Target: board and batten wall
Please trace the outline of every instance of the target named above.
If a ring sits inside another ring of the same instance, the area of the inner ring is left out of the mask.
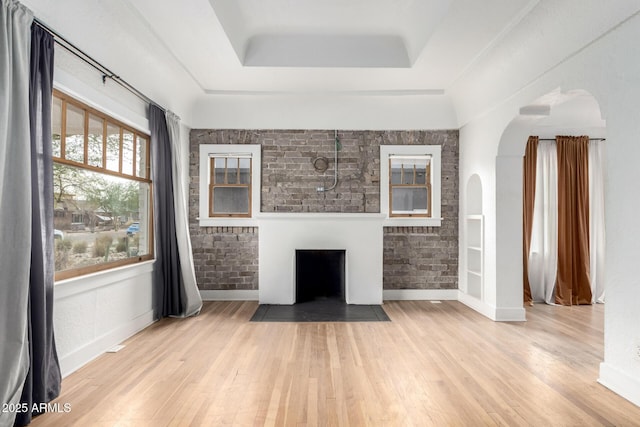
[[[442,225],[438,227],[384,227],[384,245],[383,286],[385,290],[406,289],[426,290],[431,289],[455,290],[458,286],[458,130],[410,131],[338,131],[340,146],[338,154],[338,184],[334,191],[316,192],[318,186],[331,187],[334,179],[334,130],[220,130],[192,129],[190,136],[190,226],[197,282],[201,291],[219,290],[258,290],[258,249],[259,227],[201,227],[197,219],[199,215],[199,144],[260,144],[262,148],[261,181],[261,213],[380,213],[380,145],[432,144],[442,146]],[[320,156],[330,159],[330,167],[322,174],[315,170],[311,161]]]

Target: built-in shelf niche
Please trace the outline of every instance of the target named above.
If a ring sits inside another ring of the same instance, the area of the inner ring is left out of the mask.
[[[467,241],[466,248],[467,252],[466,257],[467,293],[472,296],[481,300],[483,297],[483,260],[484,238],[484,232],[483,215],[466,215],[466,229]]]

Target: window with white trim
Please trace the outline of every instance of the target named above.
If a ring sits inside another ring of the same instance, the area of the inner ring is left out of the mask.
[[[248,225],[258,211],[260,206],[260,144],[201,144],[200,149],[200,214],[199,221],[201,226],[221,226]]]
[[[385,225],[394,226],[440,226],[441,220],[440,191],[441,177],[441,147],[436,145],[383,145],[380,149],[381,174],[380,178],[381,204],[381,213],[386,215]]]

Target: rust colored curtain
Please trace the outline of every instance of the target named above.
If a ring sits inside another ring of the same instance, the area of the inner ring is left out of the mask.
[[[524,302],[532,304],[533,300],[528,277],[528,259],[531,240],[535,195],[538,137],[536,136],[530,136],[528,140],[523,161],[523,257],[523,280]]]
[[[558,161],[558,270],[556,286],[556,303],[564,305],[591,304],[592,296],[589,274],[590,257],[589,252],[589,203],[588,136],[573,137],[560,136],[556,137]]]

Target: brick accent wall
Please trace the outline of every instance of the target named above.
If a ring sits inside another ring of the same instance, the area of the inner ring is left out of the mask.
[[[193,129],[190,136],[190,225],[197,281],[200,289],[258,289],[258,229],[250,227],[200,227],[196,219],[199,214],[199,144],[258,144],[262,145],[261,212],[325,212],[370,213],[380,212],[379,172],[380,173],[379,145],[430,144],[442,146],[442,215],[444,219],[441,227],[384,227],[384,289],[457,289],[458,254],[458,130],[424,131],[338,131],[341,148],[338,154],[338,185],[334,191],[316,192],[318,186],[330,187],[334,181],[334,132],[319,130],[203,130]],[[323,172],[315,171],[312,160],[323,156],[329,160],[329,168]]]

